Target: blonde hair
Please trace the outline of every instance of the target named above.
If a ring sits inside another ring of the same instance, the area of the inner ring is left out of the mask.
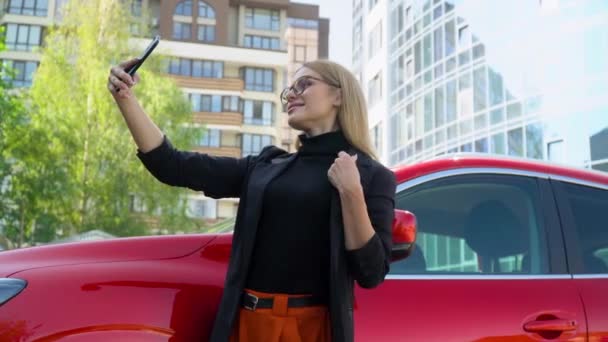
[[[369,131],[368,121],[367,108],[363,92],[356,78],[349,70],[337,63],[326,60],[318,60],[305,63],[302,66],[317,72],[325,81],[331,84],[340,86],[341,90],[341,104],[338,109],[337,116],[338,123],[348,142],[357,149],[365,153],[374,159],[378,160],[377,154],[371,142]]]

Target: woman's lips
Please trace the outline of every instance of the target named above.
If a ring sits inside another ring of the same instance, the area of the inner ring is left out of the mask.
[[[290,104],[288,107],[288,114],[292,112],[296,109],[303,106],[303,104],[299,103],[295,104]]]

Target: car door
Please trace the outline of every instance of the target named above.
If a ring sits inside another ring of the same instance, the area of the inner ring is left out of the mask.
[[[415,213],[418,223],[416,248],[410,257],[392,264],[390,273],[383,284],[374,290],[356,289],[355,324],[356,340],[363,341],[537,341],[548,339],[555,341],[584,340],[586,336],[586,323],[582,304],[567,268],[555,202],[547,179],[499,170],[491,172],[473,169],[461,169],[427,175],[398,186],[395,207]]]
[[[608,341],[608,186],[597,184],[577,184],[571,181],[559,181],[555,180],[551,182],[555,189],[559,205],[560,215],[563,221],[563,226],[570,265],[575,283],[583,301],[587,318],[589,341]]]

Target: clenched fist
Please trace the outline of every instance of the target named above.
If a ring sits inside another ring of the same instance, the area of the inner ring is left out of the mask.
[[[328,177],[333,186],[341,193],[355,191],[361,189],[360,175],[356,165],[357,155],[351,156],[345,152],[341,151],[328,171]]]

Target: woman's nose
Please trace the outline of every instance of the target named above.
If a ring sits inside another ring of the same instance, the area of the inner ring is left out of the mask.
[[[293,87],[292,87],[288,89],[287,94],[286,96],[288,101],[295,99],[297,96]]]

